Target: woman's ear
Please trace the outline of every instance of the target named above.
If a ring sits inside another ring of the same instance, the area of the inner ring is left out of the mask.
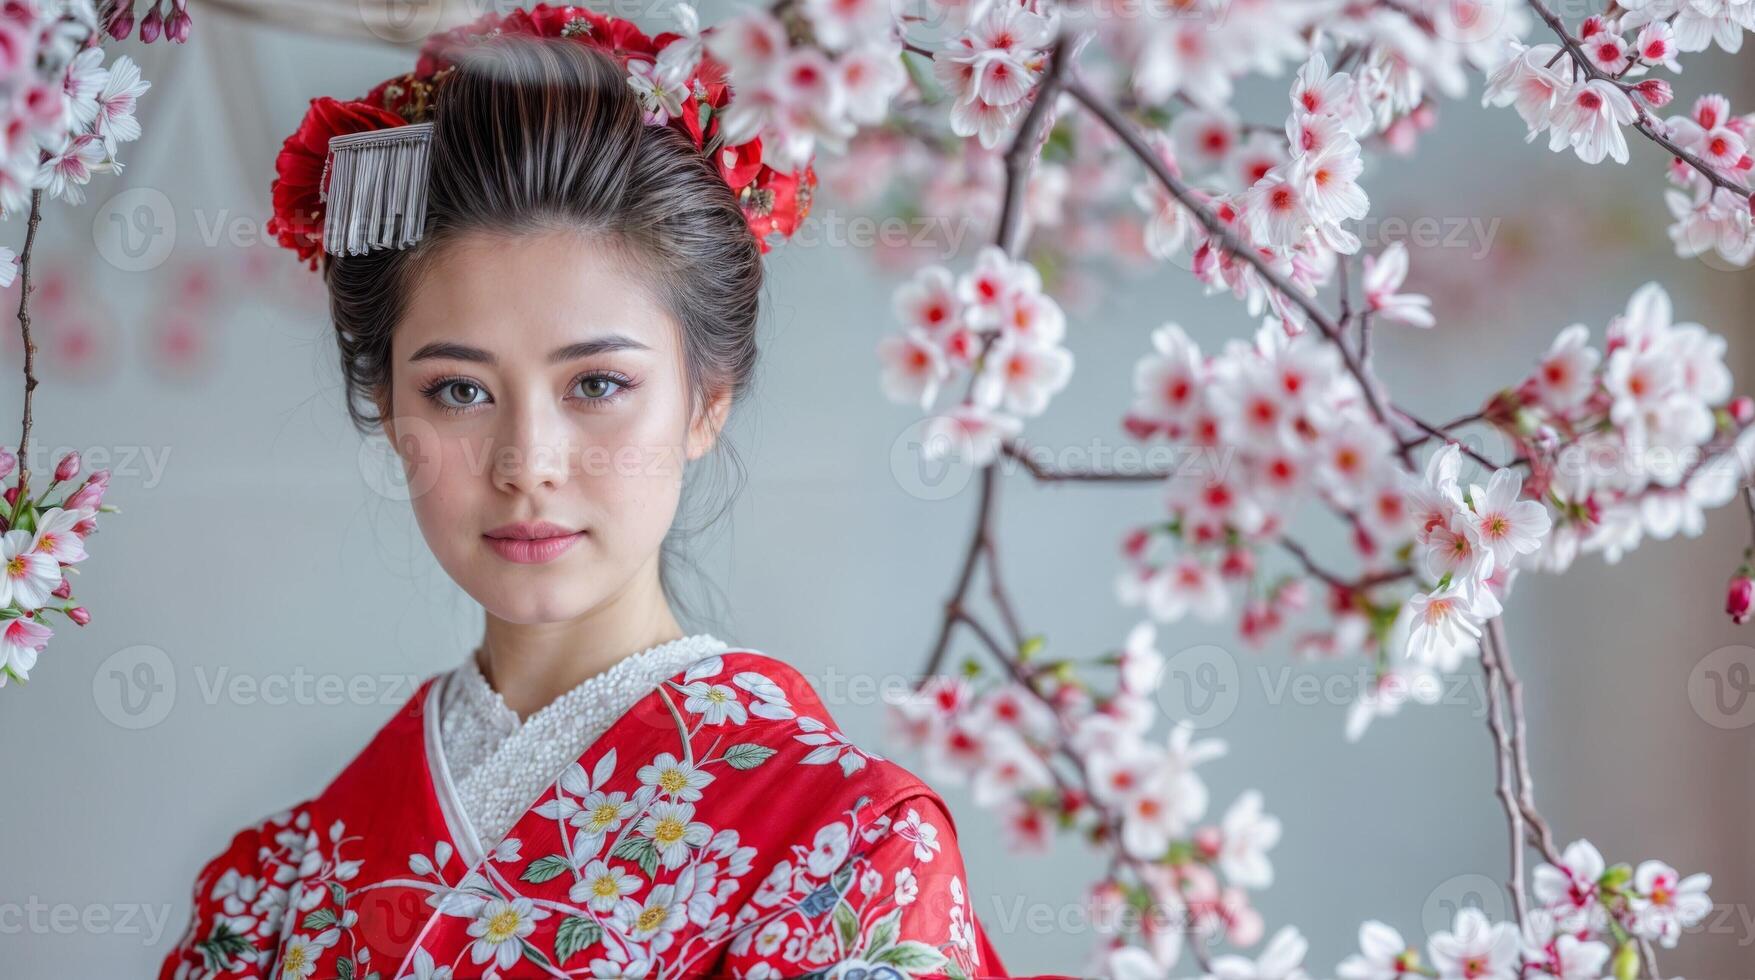
[[[692,461],[701,457],[713,447],[727,419],[732,399],[730,389],[721,387],[714,390],[696,414],[688,433],[687,459]]]

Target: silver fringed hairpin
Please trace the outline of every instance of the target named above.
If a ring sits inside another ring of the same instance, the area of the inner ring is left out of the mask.
[[[330,254],[360,255],[375,248],[402,249],[420,240],[424,230],[432,123],[426,122],[337,136],[329,140],[322,199],[327,202],[322,247]]]

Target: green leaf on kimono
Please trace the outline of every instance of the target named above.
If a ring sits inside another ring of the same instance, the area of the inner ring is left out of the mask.
[[[539,965],[547,967],[552,965],[547,956],[534,945],[524,938],[520,940],[524,956]]]
[[[969,980],[968,974],[964,972],[961,966],[956,961],[948,961],[944,968],[944,972],[950,980]]]
[[[899,907],[879,919],[872,928],[866,947],[870,954],[888,947],[895,942],[899,929],[899,922],[903,910]]]
[[[842,899],[835,907],[833,913],[834,924],[843,950],[851,951],[855,949],[858,939],[858,917],[849,903]]]
[[[908,973],[926,973],[938,970],[949,961],[937,948],[915,940],[905,940],[869,958],[872,962],[888,964]]]
[[[336,967],[339,980],[354,980],[355,974],[355,966],[351,958],[343,957],[337,960]]]
[[[563,855],[553,854],[532,861],[520,876],[521,880],[539,884],[549,881],[566,871],[571,867]]]
[[[590,918],[582,916],[570,916],[562,921],[558,927],[555,944],[555,963],[562,965],[572,956],[581,950],[596,943],[601,938],[602,928],[598,922]]]
[[[339,882],[333,881],[328,881],[327,886],[336,905],[345,907],[347,895],[346,890]]]
[[[622,838],[611,851],[612,856],[635,861],[649,878],[655,873],[657,865],[657,856],[652,838],[634,835]]]
[[[235,969],[234,959],[251,950],[253,945],[250,939],[244,934],[234,931],[228,923],[221,921],[215,923],[208,938],[195,944],[197,950],[202,954],[204,965],[209,971],[230,970]]]
[[[301,926],[306,930],[319,931],[339,924],[339,919],[333,910],[325,908],[315,910],[306,915]]]
[[[760,765],[776,753],[777,749],[757,743],[739,743],[726,749],[722,756],[734,769],[747,770]]]

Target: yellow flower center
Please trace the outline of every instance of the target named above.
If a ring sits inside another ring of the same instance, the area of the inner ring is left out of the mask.
[[[600,830],[612,824],[619,817],[619,807],[612,803],[602,803],[592,811],[590,822],[594,830]]]
[[[501,943],[511,938],[517,930],[520,921],[517,912],[510,907],[490,917],[488,924],[485,937],[490,943]]]
[[[650,905],[643,909],[636,920],[637,926],[641,931],[655,931],[664,923],[668,915],[667,909],[661,905]]]
[[[307,949],[302,945],[294,945],[288,949],[286,958],[282,965],[282,975],[287,976],[302,976],[307,970],[308,958]]]
[[[660,845],[667,846],[671,845],[682,839],[685,829],[684,822],[674,817],[664,817],[657,822],[653,834],[655,842]]]
[[[686,776],[680,769],[672,768],[664,771],[658,781],[659,786],[668,793],[675,794],[687,786],[688,781]]]

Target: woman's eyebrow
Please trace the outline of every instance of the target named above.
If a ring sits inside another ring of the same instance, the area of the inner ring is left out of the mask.
[[[555,349],[548,357],[548,363],[558,364],[577,359],[619,350],[650,350],[649,346],[622,334],[612,334],[577,342]],[[445,341],[437,341],[423,345],[409,357],[410,362],[428,359],[454,359],[496,366],[499,360],[492,352],[468,345]]]

